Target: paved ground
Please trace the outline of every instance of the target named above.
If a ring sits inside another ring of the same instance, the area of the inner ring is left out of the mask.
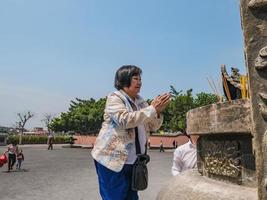
[[[89,149],[77,149],[63,148],[57,145],[53,151],[48,151],[44,145],[38,145],[34,146],[21,146],[25,155],[25,160],[23,164],[23,170],[6,173],[7,165],[4,165],[0,170],[0,199],[3,200],[73,200],[99,200],[101,199],[98,192],[98,183],[92,158],[91,158]],[[172,177],[170,171],[172,160],[172,151],[161,153],[157,150],[150,150],[151,161],[149,164],[149,189],[139,193],[140,200],[151,200],[155,199],[161,187]],[[6,147],[0,146],[0,153],[3,153]]]

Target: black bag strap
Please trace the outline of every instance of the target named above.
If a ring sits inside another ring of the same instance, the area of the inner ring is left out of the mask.
[[[141,154],[141,150],[140,145],[138,133],[138,127],[135,127],[135,141],[136,151],[136,155]],[[145,149],[145,153],[143,154],[147,155],[147,142],[146,140]]]
[[[140,144],[138,131],[138,127],[135,127],[135,140],[136,154],[137,155],[141,154],[141,149]],[[129,100],[131,107],[132,105],[133,110],[137,110],[134,108],[136,107],[129,99],[128,102]],[[145,156],[147,153],[147,143],[146,141],[145,148]]]
[[[138,127],[135,127],[135,143],[136,151],[136,155],[141,154],[141,149],[139,140],[138,131]]]

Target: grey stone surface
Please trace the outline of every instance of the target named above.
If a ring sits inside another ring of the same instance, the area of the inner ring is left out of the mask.
[[[267,0],[250,0],[248,4],[248,6],[253,8],[262,7],[267,5]]]
[[[47,149],[47,145],[27,146],[26,145],[22,147],[25,157],[25,161],[22,166],[24,170],[7,173],[7,164],[0,169],[0,199],[3,200],[100,200],[98,189],[98,183],[93,161],[90,155],[90,149],[77,149],[63,148],[60,146],[56,145],[53,151]],[[170,168],[171,168],[173,152],[170,149],[163,153],[159,153],[159,149],[150,151],[151,161],[148,166],[149,168],[149,184],[148,189],[139,193],[140,200],[151,200],[155,199],[160,189],[166,182],[172,178]],[[2,146],[0,148],[0,155],[7,148]]]
[[[246,62],[245,61],[249,77],[249,87],[251,99],[252,128],[253,142],[253,148],[255,152],[258,187],[259,200],[267,199],[267,125],[267,72],[267,59],[266,55],[267,43],[267,0],[240,0],[241,16],[242,25],[244,37],[244,46]]]
[[[234,134],[235,133],[245,133],[250,134],[251,130],[250,101],[247,99],[236,100],[209,105],[190,110],[187,114],[187,132],[190,134],[213,134],[230,133]]]
[[[157,200],[257,200],[257,189],[227,183],[210,179],[204,176],[200,176],[197,170],[189,170],[171,179],[161,190],[157,197]]]

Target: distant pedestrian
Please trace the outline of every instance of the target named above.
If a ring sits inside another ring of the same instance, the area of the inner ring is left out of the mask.
[[[13,167],[16,162],[16,156],[18,152],[18,148],[16,142],[12,142],[8,147],[8,151],[7,149],[8,155],[8,172],[10,172],[13,168]]]
[[[48,138],[47,145],[48,143],[48,151],[49,149],[53,150],[53,137],[52,133],[49,133]]]
[[[17,160],[16,169],[20,170],[21,169],[21,165],[24,160],[24,155],[21,148],[19,152],[17,155]]]
[[[162,139],[160,142],[160,152],[164,152],[164,147]]]
[[[176,148],[177,147],[177,143],[176,140],[173,140],[173,144],[172,142],[173,146],[173,148]]]

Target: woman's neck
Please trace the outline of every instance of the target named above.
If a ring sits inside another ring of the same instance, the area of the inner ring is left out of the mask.
[[[123,90],[131,99],[133,101],[135,101],[136,97],[136,96],[130,93],[129,91]]]
[[[196,135],[191,135],[190,138],[192,144],[196,145],[197,143],[198,137],[200,136]]]

